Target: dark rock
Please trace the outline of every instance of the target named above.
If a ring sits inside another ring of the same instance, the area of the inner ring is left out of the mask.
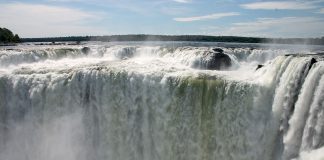
[[[257,70],[265,66],[261,64],[259,64],[256,69]]]
[[[214,52],[223,53],[224,52],[223,49],[219,48],[214,48],[212,49]]]
[[[223,53],[212,53],[212,58],[210,62],[208,63],[207,68],[208,69],[215,69],[217,70],[229,68],[231,65],[231,58],[227,55]]]
[[[199,60],[194,63],[193,67],[195,68],[211,70],[219,70],[228,69],[230,66],[231,68],[232,63],[231,59],[228,55],[221,52],[207,52],[206,55]],[[215,51],[214,48],[213,51]],[[218,51],[220,51],[219,49]]]
[[[86,55],[88,55],[90,52],[90,48],[88,47],[83,47],[81,50],[82,53]]]
[[[310,70],[313,65],[314,64],[318,61],[314,58],[312,58],[310,62],[309,69]]]

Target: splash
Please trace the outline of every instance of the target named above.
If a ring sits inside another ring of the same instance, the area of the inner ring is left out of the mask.
[[[89,53],[85,54],[82,51],[83,46],[65,46],[54,48],[29,47],[23,46],[13,50],[0,50],[0,159],[13,160],[19,159],[36,160],[53,159],[72,160],[116,160],[135,159],[142,160],[163,159],[186,160],[201,159],[205,160],[222,159],[248,160],[255,159],[306,159],[311,157],[320,159],[324,156],[321,152],[323,145],[323,82],[324,64],[321,58],[311,55],[283,55],[296,53],[288,50],[254,49],[245,47],[237,48],[222,47],[224,53],[230,57],[233,64],[231,68],[224,70],[212,70],[198,69],[193,66],[212,50],[212,46],[124,45],[91,44]],[[256,70],[257,64],[264,64],[262,68]]]

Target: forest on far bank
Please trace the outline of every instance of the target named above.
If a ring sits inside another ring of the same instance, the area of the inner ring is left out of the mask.
[[[0,26],[0,44],[2,43],[6,44],[7,43],[16,43],[20,42],[20,36],[19,38],[18,34],[13,34],[13,32],[6,28],[1,28]]]
[[[107,42],[130,41],[183,41],[206,42],[226,42],[249,43],[266,43],[289,44],[303,44],[320,45],[324,45],[324,37],[318,38],[269,38],[251,37],[229,36],[219,36],[197,35],[148,35],[144,34],[122,35],[96,36],[76,36],[56,37],[34,38],[19,38],[18,34],[14,34],[13,32],[6,28],[0,28],[0,44],[12,44],[22,42],[53,42],[51,43],[60,42],[77,42],[76,44],[82,41],[98,41]]]
[[[196,35],[153,35],[137,34],[132,35],[121,35],[99,36],[81,36],[59,37],[33,38],[22,38],[21,41],[24,42],[56,42],[73,41],[77,42],[86,41],[98,41],[107,42],[130,41],[186,41],[207,42],[226,42],[249,43],[267,43],[290,44],[305,44],[320,45],[324,45],[324,37],[318,38],[268,38],[250,37],[228,36],[218,36]]]

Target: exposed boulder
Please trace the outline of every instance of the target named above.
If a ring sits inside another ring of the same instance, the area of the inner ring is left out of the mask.
[[[82,53],[86,55],[88,55],[90,53],[91,49],[88,47],[83,47],[81,50]]]
[[[265,66],[261,64],[260,64],[258,65],[257,66],[256,70],[257,70],[261,68]]]
[[[310,62],[309,69],[310,71],[311,68],[317,61],[315,58],[312,58]]]
[[[219,48],[213,48],[212,51],[220,53],[223,53],[224,52],[223,49]]]
[[[231,60],[229,56],[223,53],[219,53],[215,52],[211,54],[211,58],[207,63],[206,69],[212,69],[217,70],[226,69],[230,67],[231,67]]]
[[[193,67],[195,68],[211,70],[222,70],[227,69],[232,66],[232,62],[230,57],[226,54],[224,54],[222,49],[218,48],[214,48],[211,52],[206,52],[205,55],[195,62]]]

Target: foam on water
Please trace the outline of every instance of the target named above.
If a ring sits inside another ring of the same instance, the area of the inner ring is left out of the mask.
[[[249,160],[262,158],[266,160],[279,159],[320,159],[324,156],[321,152],[324,145],[323,136],[324,131],[323,80],[323,63],[319,58],[317,63],[313,64],[312,56],[281,56],[287,53],[296,54],[288,50],[281,50],[241,48],[222,48],[232,61],[233,66],[222,71],[195,69],[193,65],[204,58],[213,47],[146,45],[127,45],[94,44],[89,45],[91,52],[86,54],[82,50],[82,46],[41,47],[29,46],[19,47],[13,50],[0,50],[0,159],[13,160],[19,159],[36,160],[53,159],[74,160],[123,160],[127,159],[138,160],[166,159],[182,160],[201,159],[208,160],[218,159]],[[265,65],[256,71],[257,64]]]

